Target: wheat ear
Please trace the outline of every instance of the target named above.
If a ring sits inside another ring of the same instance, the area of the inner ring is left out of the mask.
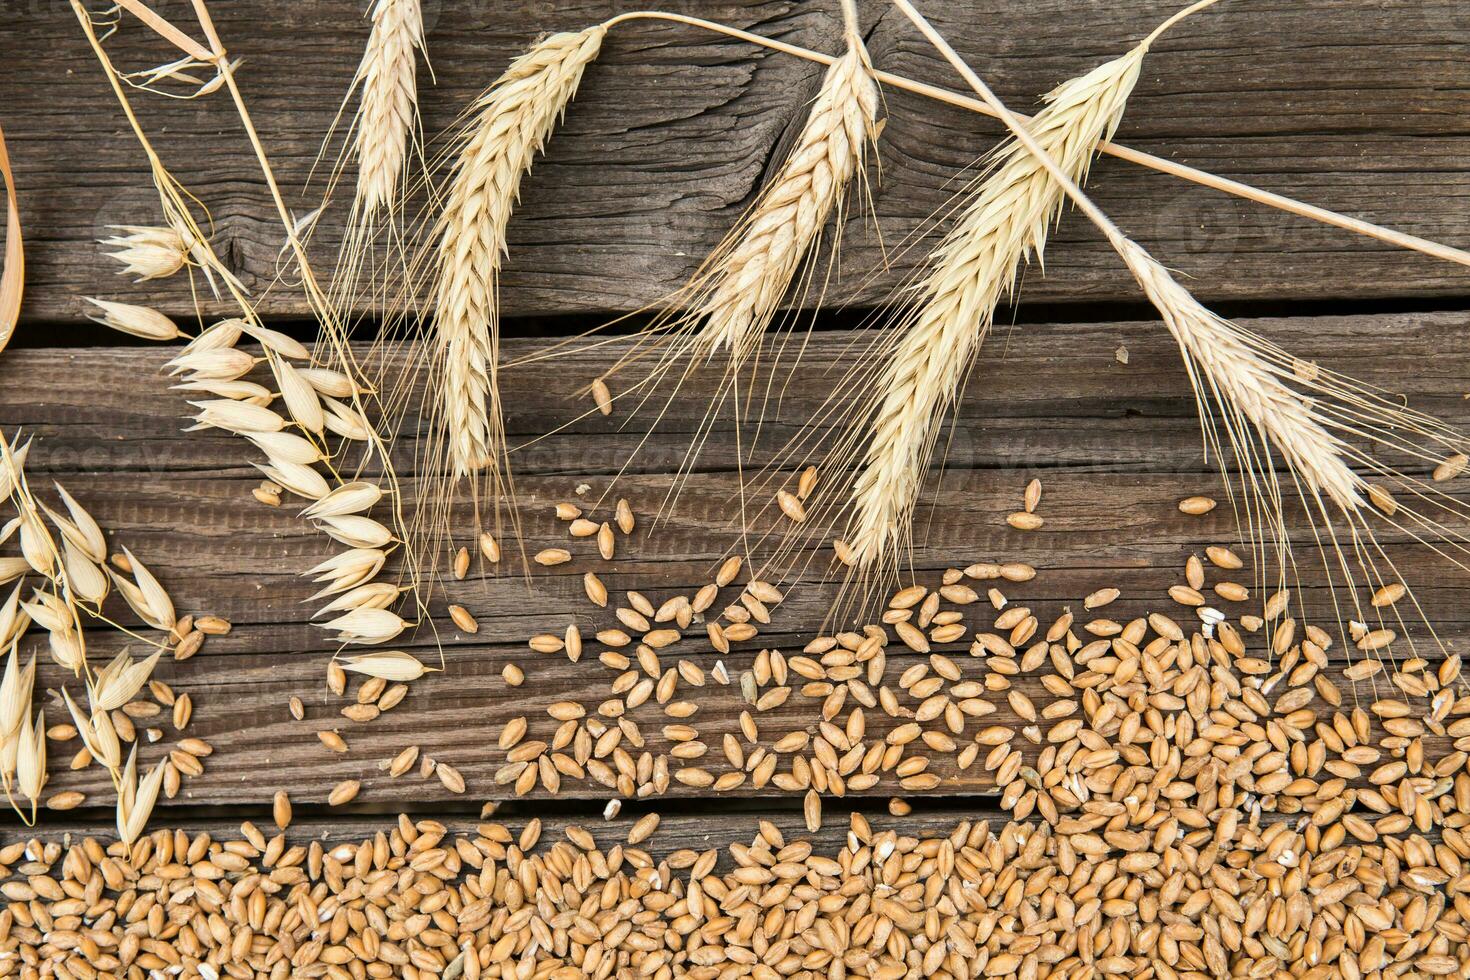
[[[905,538],[942,417],[954,404],[960,385],[989,328],[998,302],[1014,291],[1019,264],[1032,253],[1041,257],[1049,224],[1064,202],[1062,186],[1014,139],[999,151],[993,166],[929,261],[929,271],[917,286],[917,297],[895,317],[899,334],[881,369],[877,405],[872,411],[868,447],[852,490],[854,513],[847,535],[855,563],[866,566],[893,552]],[[1110,138],[1121,119],[1150,42],[1146,41],[1122,56],[1056,88],[1030,125],[1034,136],[1075,180],[1085,180],[1097,140]]]
[[[839,212],[849,184],[863,168],[867,146],[876,136],[879,93],[861,37],[849,30],[845,54],[830,66],[791,154],[727,244],[717,251],[706,298],[697,313],[702,323],[695,350],[709,355],[726,348],[737,363],[744,360],[760,340],[815,241],[833,214]]]
[[[1371,630],[1355,576],[1355,566],[1373,588],[1400,582],[1397,568],[1370,528],[1365,498],[1386,522],[1466,569],[1470,536],[1400,502],[1352,468],[1353,463],[1393,480],[1417,501],[1464,521],[1470,516],[1470,508],[1346,441],[1359,438],[1422,461],[1434,461],[1436,454],[1453,453],[1439,460],[1432,479],[1448,480],[1466,468],[1467,440],[1444,423],[1387,401],[1369,386],[1297,361],[1284,351],[1208,311],[1147,251],[1129,239],[1061,168],[908,0],[893,1],[906,14],[1065,190],[1073,202],[1103,232],[1163,318],[1179,346],[1198,398],[1207,441],[1219,454],[1212,408],[1218,409],[1245,486],[1277,545],[1283,580],[1291,557],[1280,489],[1270,458],[1271,447],[1280,455],[1309,511],[1329,578],[1339,575],[1350,588],[1355,615],[1347,629],[1359,648],[1379,657],[1397,637],[1384,623],[1384,610],[1373,609],[1381,628]],[[1347,537],[1339,537],[1336,518],[1346,520]],[[1295,388],[1306,388],[1319,397],[1307,398]],[[1403,627],[1402,613],[1388,613]],[[1413,609],[1429,625],[1416,600]]]
[[[1164,320],[1189,365],[1197,389],[1201,372],[1212,393],[1237,418],[1245,419],[1272,442],[1294,472],[1315,495],[1325,495],[1345,511],[1355,511],[1362,502],[1358,490],[1362,482],[1343,459],[1345,444],[1320,423],[1311,403],[1281,381],[1278,370],[1260,358],[1237,329],[1205,308],[1147,251],[1127,237],[1089,197],[1041,139],[1010,112],[908,0],[894,0],[985,101],[991,105],[1029,157],[1048,174],[1059,194],[1064,192],[1106,236]],[[1206,5],[1207,0],[1188,9],[1192,10]]]
[[[540,41],[518,59],[476,103],[455,164],[443,211],[437,226],[436,326],[438,355],[442,362],[443,425],[448,429],[448,464],[455,479],[490,465],[498,466],[504,439],[497,379],[498,313],[497,278],[506,245],[506,228],[521,180],[574,95],[586,66],[597,56],[606,29],[599,25],[579,32],[555,34]]]
[[[372,28],[354,82],[361,91],[352,149],[358,163],[356,200],[364,218],[394,203],[406,165],[417,114],[416,53],[424,50],[423,22],[420,0],[377,0],[371,12]]]

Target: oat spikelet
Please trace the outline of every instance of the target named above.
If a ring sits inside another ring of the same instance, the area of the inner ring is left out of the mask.
[[[743,361],[759,341],[823,227],[834,213],[839,214],[849,183],[862,171],[867,146],[876,136],[879,95],[865,48],[857,35],[849,34],[847,52],[830,66],[791,154],[760,197],[755,207],[713,258],[707,297],[696,314],[703,324],[696,341],[696,352],[708,355],[727,347],[734,362]]]
[[[1014,290],[1019,264],[1032,253],[1042,256],[1049,224],[1064,203],[1063,189],[1031,155],[1013,140],[1004,146],[952,229],[931,256],[929,271],[897,318],[900,331],[882,366],[868,447],[852,490],[855,513],[847,536],[855,563],[867,566],[891,554],[905,539],[941,418],[954,403],[960,385],[989,328],[997,304]],[[1030,125],[1034,136],[1075,180],[1085,180],[1097,140],[1109,138],[1120,121],[1149,45],[1146,41],[1124,55],[1062,85],[1047,96],[1047,104]]]
[[[416,53],[424,48],[421,0],[377,0],[371,12],[372,29],[354,82],[361,90],[358,118],[353,137],[353,153],[358,162],[357,201],[364,217],[394,203],[407,160],[417,114]]]
[[[487,466],[498,466],[504,436],[497,380],[498,314],[497,277],[506,246],[506,227],[523,177],[576,91],[586,66],[597,56],[606,29],[599,25],[574,33],[558,33],[540,41],[518,58],[476,104],[456,162],[435,236],[437,241],[436,316],[438,356],[442,363],[443,425],[447,428],[449,468],[456,479]]]

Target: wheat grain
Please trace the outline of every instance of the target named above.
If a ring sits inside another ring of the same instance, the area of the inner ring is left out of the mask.
[[[455,480],[488,466],[498,466],[504,438],[498,387],[498,273],[506,248],[506,227],[524,175],[574,95],[586,66],[597,56],[606,29],[596,26],[579,32],[555,34],[540,41],[519,57],[472,108],[473,118],[462,141],[436,230],[435,331],[442,370],[443,423],[447,430],[449,467]]]

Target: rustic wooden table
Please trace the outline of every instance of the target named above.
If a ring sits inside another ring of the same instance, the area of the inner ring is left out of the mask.
[[[65,4],[15,0],[0,6],[0,104],[23,201],[31,267],[24,326],[0,362],[0,429],[37,436],[32,479],[59,478],[156,571],[183,610],[223,615],[236,625],[188,662],[161,664],[157,675],[196,702],[190,730],[215,746],[204,773],[159,807],[154,824],[210,825],[264,817],[278,788],[335,834],[367,832],[396,810],[472,820],[504,759],[492,742],[509,716],[538,716],[552,700],[605,698],[607,670],[528,651],[527,638],[577,621],[585,634],[613,624],[581,598],[582,563],[455,584],[451,595],[480,617],[478,636],[441,632],[449,670],[415,684],[406,702],[367,726],[348,723],[323,681],[332,646],[311,625],[302,572],[325,553],[289,507],[271,510],[250,499],[259,478],[233,438],[182,431],[183,400],[159,372],[167,352],[107,337],[83,323],[84,295],[148,304],[185,318],[192,302],[183,280],[129,285],[94,244],[108,225],[157,221],[157,204],[143,161]],[[1042,574],[1007,591],[1046,618],[1104,584],[1123,589],[1115,620],[1162,608],[1189,552],[1235,535],[1229,508],[1187,519],[1173,505],[1187,493],[1220,493],[1178,355],[1106,245],[1083,222],[1067,217],[971,376],[945,465],[920,515],[912,574],[925,583],[976,560],[1025,559]],[[1470,16],[1456,0],[1321,0],[1236,7],[1228,2],[1172,32],[1149,58],[1118,139],[1144,150],[1453,245],[1470,248],[1470,117],[1465,103]],[[511,357],[530,352],[675,289],[750,200],[798,122],[819,75],[812,65],[684,28],[643,24],[613,34],[516,211],[503,287]],[[1408,395],[1415,406],[1470,427],[1466,269],[1372,243],[1104,158],[1090,181],[1100,205],[1191,282],[1198,295],[1301,356]],[[269,151],[299,212],[313,206],[303,185],[353,70],[366,31],[356,0],[305,0],[288,4],[215,4]],[[610,587],[660,597],[699,586],[734,540],[734,426],[719,423],[689,478],[675,518],[649,530],[705,406],[684,397],[616,485],[644,521],[617,561],[597,568]],[[982,1],[932,9],[937,22],[1014,107],[1126,48],[1176,6],[1159,0],[1096,3]],[[218,248],[286,329],[310,332],[297,292],[269,290],[282,237],[228,104],[140,102],[177,176],[209,205]],[[874,210],[889,247],[920,231],[999,132],[995,123],[890,91]],[[426,2],[436,86],[424,93],[426,128],[437,132],[538,31],[585,26],[627,5],[574,0],[524,4]],[[643,429],[620,415],[579,422],[514,454],[529,548],[565,543],[548,507],[585,482],[600,494],[627,461]],[[618,351],[574,345],[564,358],[509,373],[505,393],[513,438],[524,443],[585,410],[576,394]],[[749,834],[754,813],[797,824],[800,801],[772,790],[727,800],[675,785],[667,799],[628,806],[682,811],[677,834],[718,842]],[[857,309],[875,304],[913,268],[923,249],[891,250],[885,275],[879,238],[854,216],[830,302]],[[832,4],[699,2],[677,8],[830,50],[839,34]],[[794,433],[820,401],[852,337],[848,313],[826,316],[763,446]],[[1470,576],[1391,538],[1389,552],[1413,563],[1421,602],[1451,647],[1470,638]],[[866,4],[870,48],[880,67],[949,85],[951,76],[895,13]],[[818,629],[831,594],[797,586],[765,635],[727,659],[742,668],[762,645],[793,651]],[[988,775],[978,765],[913,802],[923,811],[995,817]],[[393,781],[377,765],[411,744],[461,770],[470,787],[463,797],[413,775]],[[52,778],[90,796],[66,825],[103,828],[112,821],[106,776],[97,767]],[[518,811],[593,818],[608,791],[569,780],[554,801],[537,792]],[[1004,525],[1027,479],[1040,474],[1046,486],[1044,530],[1026,535]],[[699,714],[707,735],[733,728],[739,694],[709,687]],[[133,25],[111,43],[121,64],[159,62],[157,44]],[[1328,598],[1310,559],[1301,570],[1303,607],[1326,612]],[[351,808],[327,810],[329,788],[349,776],[364,783]],[[811,706],[794,699],[768,724],[811,725]],[[317,741],[318,728],[339,728],[351,751],[334,755]],[[498,678],[511,661],[532,675],[518,692]],[[879,810],[894,788],[884,783],[853,806]],[[430,659],[434,640],[423,630],[405,642]],[[696,646],[683,655],[709,668],[716,655]],[[307,719],[291,718],[289,696],[303,698]],[[44,667],[39,687],[58,686],[61,673]]]

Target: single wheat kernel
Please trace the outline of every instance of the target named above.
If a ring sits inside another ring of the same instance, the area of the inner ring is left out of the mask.
[[[742,558],[732,555],[724,560],[716,573],[714,584],[721,588],[729,585],[738,574],[742,564]]]
[[[469,553],[467,547],[460,547],[456,552],[453,563],[453,574],[455,579],[459,580],[463,580],[466,576],[468,572],[470,561]]]
[[[815,833],[820,830],[822,822],[822,816],[821,797],[814,788],[807,791],[803,801],[803,814],[806,827],[808,832]]]
[[[179,641],[173,652],[174,661],[184,661],[189,659],[197,653],[202,647],[206,634],[200,630],[195,629]]]
[[[436,773],[441,783],[445,789],[454,794],[463,794],[467,788],[463,777],[453,766],[441,761],[436,767]]]
[[[47,808],[56,811],[67,811],[75,809],[83,804],[86,800],[86,796],[78,791],[71,790],[57,793],[48,798],[45,804]]]
[[[332,751],[339,753],[345,753],[349,750],[346,743],[337,732],[327,730],[317,731],[317,735],[322,744]]]
[[[418,745],[409,745],[390,761],[387,771],[391,777],[396,778],[403,776],[413,768],[418,760],[420,751]]]
[[[1206,514],[1218,506],[1214,499],[1206,496],[1190,496],[1179,501],[1178,508],[1182,513],[1195,516]]]
[[[273,819],[278,829],[284,831],[290,826],[292,815],[292,809],[289,798],[285,790],[277,790],[273,798]]]
[[[1234,582],[1224,581],[1215,584],[1214,590],[1221,598],[1231,602],[1241,602],[1249,598],[1249,591],[1245,586]]]
[[[815,466],[808,466],[803,470],[798,479],[798,485],[796,494],[800,500],[805,501],[815,488],[819,478],[819,472]]]
[[[1367,488],[1369,499],[1373,506],[1387,516],[1394,516],[1398,506],[1396,500],[1389,491],[1377,485],[1370,484]]]
[[[795,523],[804,523],[807,517],[805,509],[801,501],[796,495],[781,489],[777,494],[777,500],[779,508],[786,517]]]
[[[598,378],[591,384],[591,392],[598,411],[604,416],[611,415],[613,408],[613,399],[608,386],[603,379]]]
[[[1447,458],[1436,466],[1432,474],[1433,481],[1441,482],[1451,480],[1463,473],[1470,463],[1470,457],[1462,453],[1457,453]]]
[[[564,549],[556,548],[548,548],[537,552],[533,560],[544,566],[554,566],[566,563],[572,559],[570,553]]]
[[[329,806],[340,806],[350,802],[357,797],[360,790],[360,781],[350,779],[337,783],[328,795],[327,802]]]
[[[491,563],[499,563],[501,556],[501,550],[496,538],[488,532],[482,532],[479,536],[478,540],[480,551],[485,560]]]
[[[615,522],[619,530],[625,535],[631,534],[635,528],[636,524],[634,515],[631,506],[626,498],[619,498],[615,510]]]
[[[229,633],[232,627],[229,621],[217,616],[210,615],[197,617],[194,622],[194,629],[207,635],[224,635]]]
[[[629,846],[636,846],[648,838],[657,828],[660,822],[660,816],[655,812],[651,812],[638,819],[628,832],[626,841]]]
[[[1039,479],[1033,478],[1027,485],[1023,494],[1023,509],[1028,513],[1033,513],[1039,504],[1042,492],[1042,485]]]
[[[1407,594],[1407,588],[1401,583],[1395,582],[1386,584],[1374,592],[1371,602],[1373,606],[1381,608],[1392,605]]]
[[[608,600],[608,593],[606,587],[595,573],[589,571],[584,574],[584,590],[589,600],[600,607],[606,607]]]
[[[1206,555],[1215,566],[1228,570],[1237,570],[1243,567],[1243,561],[1228,547],[1216,545],[1206,547]]]
[[[448,608],[450,618],[461,631],[472,634],[478,633],[479,625],[476,619],[462,606],[452,603]]]

